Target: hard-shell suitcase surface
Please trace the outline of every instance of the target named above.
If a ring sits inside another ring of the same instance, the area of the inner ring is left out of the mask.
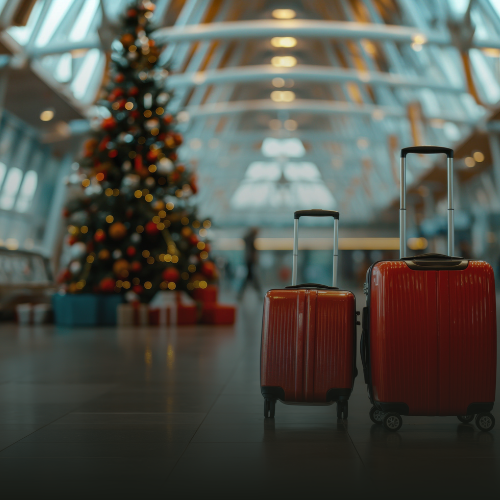
[[[312,210],[295,212],[294,258],[292,286],[284,289],[270,290],[266,295],[264,304],[261,353],[261,392],[265,399],[265,417],[273,417],[276,399],[291,404],[328,404],[337,402],[338,416],[347,419],[349,395],[352,391],[355,374],[356,322],[355,296],[350,292],[336,288],[338,244],[338,212]],[[334,287],[314,284],[296,285],[297,273],[298,222],[300,216],[334,216]]]
[[[452,256],[454,244],[453,240],[452,149],[432,147],[416,147],[403,149],[401,167],[401,189],[400,246],[401,260],[377,262],[369,269],[367,279],[367,307],[363,312],[363,329],[361,351],[365,374],[373,407],[370,413],[373,422],[384,424],[388,430],[397,430],[402,424],[401,415],[421,415],[432,416],[457,415],[462,422],[470,422],[476,415],[476,423],[481,430],[490,430],[494,424],[494,419],[490,412],[494,404],[496,377],[496,314],[494,277],[492,267],[485,262],[469,260]],[[437,152],[446,153],[448,157],[448,255],[428,254],[406,259],[405,182],[405,157],[408,152],[426,153]]]

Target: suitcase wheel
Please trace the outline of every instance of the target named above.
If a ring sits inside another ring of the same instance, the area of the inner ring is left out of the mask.
[[[470,414],[472,415],[461,415],[457,416],[458,420],[463,423],[466,424],[472,422],[474,419],[474,414]]]
[[[481,414],[477,414],[475,422],[479,430],[485,432],[490,431],[495,425],[495,420],[494,416],[490,413],[479,413]]]
[[[275,414],[275,400],[273,399],[267,399],[267,397],[264,401],[264,414],[265,418],[274,418]]]
[[[403,423],[401,415],[398,414],[393,412],[389,412],[384,415],[383,420],[383,424],[385,429],[392,432],[397,432],[395,431],[399,430]]]
[[[346,420],[348,417],[348,401],[338,401],[337,404],[337,418],[339,419]]]
[[[384,413],[373,406],[370,410],[369,415],[372,422],[378,425],[382,425],[383,423],[384,416],[385,414]]]

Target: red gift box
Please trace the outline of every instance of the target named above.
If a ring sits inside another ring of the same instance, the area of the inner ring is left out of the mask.
[[[217,302],[218,296],[218,287],[215,285],[210,285],[203,289],[199,288],[195,289],[192,296],[194,300],[199,302],[206,303],[213,303]]]
[[[229,305],[224,305],[213,303],[205,303],[203,307],[202,314],[202,322],[206,324],[227,325],[231,325],[235,323],[236,307]]]
[[[177,304],[176,306],[172,306],[152,308],[149,311],[149,325],[191,325],[197,323],[197,309],[195,305],[191,305]]]

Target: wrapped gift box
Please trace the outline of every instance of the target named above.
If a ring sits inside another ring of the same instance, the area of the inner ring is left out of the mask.
[[[167,306],[151,308],[149,310],[149,324],[154,325],[192,325],[197,323],[197,307],[194,305],[176,304]]]
[[[195,301],[205,303],[216,303],[218,299],[218,287],[215,285],[210,285],[203,289],[199,288],[194,290],[192,296]]]
[[[202,322],[206,324],[223,325],[231,325],[235,323],[236,307],[231,305],[227,305],[212,303],[205,303],[202,310]]]
[[[121,326],[129,326],[134,325],[141,326],[145,326],[149,324],[149,308],[147,304],[135,303],[123,303],[118,305],[116,315],[117,313],[117,324]]]

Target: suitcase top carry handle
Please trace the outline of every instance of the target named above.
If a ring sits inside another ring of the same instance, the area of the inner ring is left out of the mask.
[[[401,157],[404,158],[407,154],[411,153],[424,154],[437,154],[441,153],[446,154],[448,158],[454,158],[454,153],[453,149],[444,147],[436,146],[413,146],[411,147],[406,147],[401,150]]]
[[[400,259],[406,258],[406,248],[407,244],[406,233],[406,156],[408,153],[427,154],[443,153],[447,155],[447,181],[448,203],[448,237],[447,252],[448,256],[452,256],[454,252],[454,215],[453,192],[453,159],[454,153],[452,149],[438,146],[414,146],[401,149],[400,178]]]
[[[317,209],[310,210],[302,210],[294,212],[294,232],[293,255],[292,287],[297,285],[297,273],[298,251],[298,224],[300,216],[322,217],[329,216],[334,218],[333,268],[333,287],[337,287],[338,248],[338,230],[339,212]]]
[[[339,212],[319,209],[312,209],[310,210],[302,210],[294,212],[294,219],[298,219],[303,216],[314,217],[332,217],[339,220]]]

